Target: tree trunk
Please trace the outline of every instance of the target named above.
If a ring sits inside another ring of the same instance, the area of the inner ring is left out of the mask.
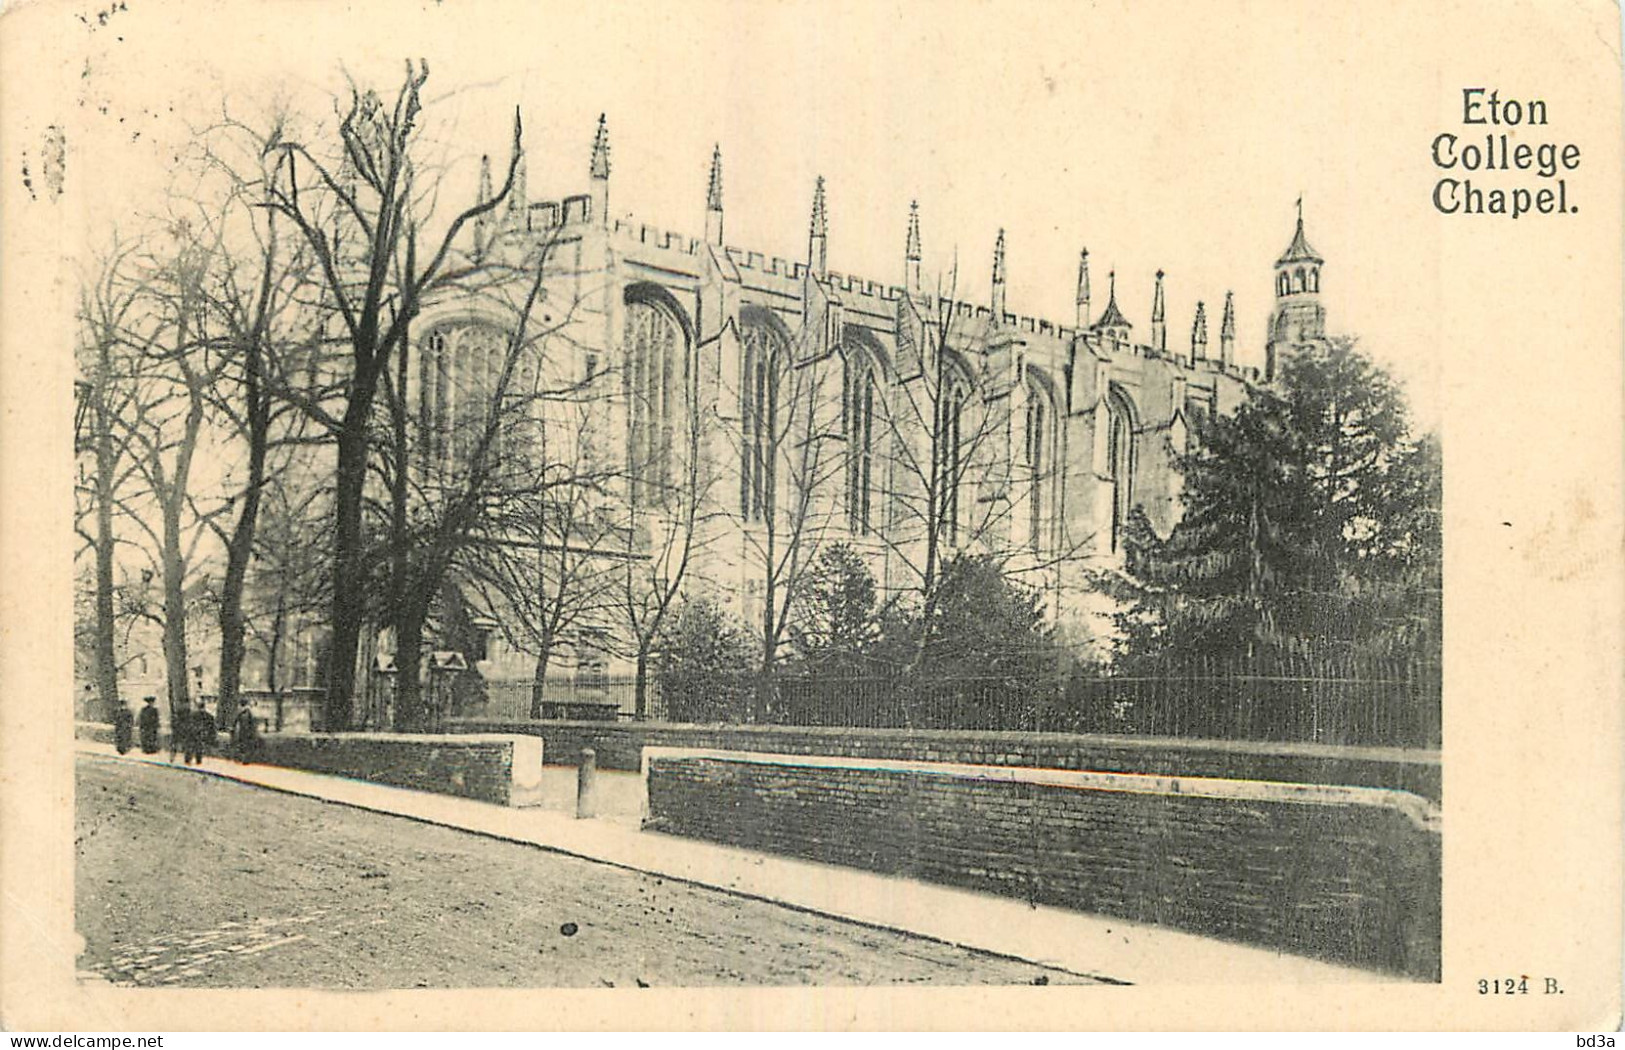
[[[762,639],[761,660],[757,684],[753,692],[752,704],[747,720],[753,723],[765,721],[771,702],[776,661],[777,638],[775,608],[777,597],[773,568],[773,563],[768,561],[769,570],[764,588],[765,592],[762,619]],[[769,557],[772,551],[772,541],[770,532],[769,543]]]
[[[279,691],[279,665],[286,618],[286,593],[279,588],[276,601],[275,611],[273,615],[271,636],[268,646],[266,684],[269,691],[276,695]]]
[[[244,656],[244,621],[242,603],[247,571],[251,558],[263,483],[268,434],[262,408],[256,404],[251,407],[248,476],[240,514],[228,544],[226,569],[222,586],[221,605],[218,618],[221,634],[220,663],[218,687],[217,725],[229,730],[235,723],[239,699],[241,669]],[[251,399],[258,401],[257,392],[250,392]]]
[[[394,711],[394,726],[397,731],[405,732],[420,731],[424,728],[425,716],[422,685],[420,677],[421,657],[424,627],[427,616],[426,599],[408,592],[396,625],[396,662],[397,668]]]
[[[353,396],[338,438],[338,457],[335,517],[331,641],[324,727],[331,732],[348,728],[352,718],[356,660],[365,612],[365,567],[362,546],[362,520],[367,448],[367,425],[370,403]]]
[[[186,638],[186,614],[184,588],[184,561],[182,556],[178,507],[166,506],[164,510],[162,563],[164,596],[164,617],[162,643],[165,659],[167,686],[171,710],[171,726],[177,724],[176,716],[190,709],[191,703],[188,676],[189,671]]]
[[[220,729],[229,730],[235,723],[239,705],[240,673],[244,655],[244,620],[241,610],[240,589],[235,599],[223,599],[218,619],[221,634],[216,723]]]
[[[550,661],[551,639],[544,639],[537,657],[535,667],[535,675],[532,686],[530,708],[530,719],[541,719],[545,692],[545,680]]]
[[[640,648],[636,657],[634,690],[635,710],[635,717],[640,720],[648,718],[647,697],[647,665],[648,653],[647,648]]]
[[[114,538],[112,521],[113,477],[116,467],[108,421],[99,420],[97,444],[96,577],[95,673],[102,718],[110,719],[119,702],[117,661],[115,648],[116,630],[114,598]]]
[[[403,351],[397,358],[395,384],[390,401],[392,450],[395,462],[392,477],[389,534],[390,571],[389,590],[389,613],[396,621],[397,639],[402,635],[402,621],[409,601],[410,573],[410,555],[407,522],[408,512],[410,456],[407,429],[407,405],[408,355]],[[400,709],[401,684],[397,679],[396,692],[397,713]],[[428,435],[422,436],[427,450]]]

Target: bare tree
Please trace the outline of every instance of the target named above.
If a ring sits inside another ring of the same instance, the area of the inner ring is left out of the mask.
[[[550,440],[551,428],[544,427],[535,448],[537,488],[511,496],[492,516],[489,538],[472,552],[467,574],[489,608],[504,610],[503,629],[514,648],[535,653],[529,710],[531,718],[542,718],[547,675],[558,644],[580,626],[595,626],[604,616],[618,576],[611,568],[619,563],[612,545],[613,531],[603,511],[605,497],[620,473],[603,466],[590,447],[592,395],[564,397],[560,414],[566,428],[559,440]]]
[[[712,541],[710,523],[721,514],[712,498],[718,475],[702,453],[705,433],[717,424],[715,407],[702,407],[696,369],[689,369],[673,414],[666,422],[663,436],[629,457],[629,473],[616,529],[623,543],[624,557],[613,605],[625,630],[626,653],[634,660],[634,707],[637,718],[648,716],[648,673],[650,659],[659,644],[667,619],[690,577],[696,555]],[[695,354],[720,338],[720,334],[696,343]],[[645,418],[657,418],[652,404],[644,406]],[[646,396],[631,383],[633,401]]]
[[[410,370],[403,355],[385,389],[392,425],[380,464],[389,490],[390,612],[396,636],[396,727],[419,728],[424,721],[419,676],[422,639],[436,597],[455,572],[472,560],[477,538],[509,526],[502,509],[549,498],[565,484],[560,465],[548,461],[550,405],[579,396],[584,382],[549,363],[550,349],[574,319],[575,302],[542,323],[535,317],[549,277],[555,230],[540,244],[521,245],[516,263],[493,258],[461,281],[460,293],[481,296],[513,320],[508,332],[480,347],[445,347],[447,379],[464,382],[457,401],[477,406],[473,412],[443,423],[422,412],[416,433],[411,424]],[[522,275],[517,300],[513,278]]]
[[[794,614],[810,572],[831,533],[842,520],[836,502],[818,497],[839,479],[844,462],[834,435],[817,426],[818,405],[831,396],[818,368],[792,363],[806,358],[798,345],[813,336],[805,325],[790,342],[779,340],[761,327],[745,329],[739,390],[733,392],[739,404],[740,427],[727,432],[737,439],[742,478],[740,498],[741,529],[748,570],[760,590],[761,602],[752,630],[758,656],[757,705],[766,702]]]
[[[291,363],[315,353],[324,318],[309,294],[315,277],[312,254],[300,238],[282,238],[277,209],[268,206],[285,116],[273,116],[269,129],[261,133],[228,116],[199,136],[199,172],[204,193],[192,202],[191,218],[201,233],[199,241],[214,246],[198,283],[213,333],[208,345],[216,360],[208,403],[214,423],[224,431],[224,440],[243,448],[243,477],[226,495],[230,523],[210,519],[226,554],[218,608],[220,643],[217,719],[225,727],[234,721],[238,706],[247,627],[244,602],[264,492],[279,475],[299,467],[287,453],[315,439],[305,436],[309,417],[288,394],[285,381]]]
[[[126,485],[136,468],[130,458],[125,421],[136,408],[134,385],[118,380],[128,373],[126,333],[142,303],[142,288],[129,274],[134,247],[116,240],[97,262],[95,272],[82,277],[78,319],[75,451],[90,467],[81,466],[76,487],[76,531],[94,557],[94,611],[92,625],[93,677],[104,717],[119,701],[115,566],[118,540],[113,525]]]
[[[243,598],[243,616],[247,631],[263,651],[265,669],[263,687],[276,694],[292,684],[283,673],[290,638],[329,602],[330,566],[323,539],[323,519],[330,514],[330,499],[324,491],[311,491],[293,471],[283,471],[277,482],[266,486],[255,532],[255,551]]]
[[[170,225],[171,247],[155,244],[134,259],[142,291],[139,305],[129,313],[123,332],[128,368],[113,376],[111,381],[125,386],[127,401],[118,421],[135,470],[136,491],[114,500],[145,542],[138,545],[148,557],[162,584],[161,618],[167,683],[172,715],[190,705],[188,613],[205,581],[197,578],[206,559],[199,553],[212,519],[226,511],[228,505],[217,497],[218,487],[194,480],[194,468],[205,439],[212,390],[219,376],[207,350],[209,336],[201,283],[218,245],[201,242],[184,219]]]
[[[905,344],[898,356],[909,373],[892,386],[877,419],[891,466],[882,490],[888,510],[885,523],[874,532],[913,582],[912,591],[922,623],[935,616],[945,567],[961,551],[992,559],[1004,573],[1042,578],[1063,563],[1088,556],[1093,536],[1075,537],[1043,513],[1032,515],[1030,527],[1020,519],[1046,491],[1057,492],[1057,443],[1050,438],[1062,423],[1049,405],[1047,422],[1035,433],[1033,419],[1016,420],[1008,393],[1022,389],[1023,379],[995,348],[1001,318],[979,318],[955,300],[956,275],[952,274],[924,310],[910,309],[905,321]],[[903,670],[914,671],[925,656],[926,632],[922,632],[912,660]],[[1010,386],[988,398],[989,384]]]
[[[411,63],[391,103],[353,83],[332,143],[279,137],[266,148],[276,159],[267,205],[288,220],[312,250],[325,300],[336,315],[348,352],[337,365],[342,393],[334,410],[312,403],[306,406],[335,439],[332,628],[326,723],[334,730],[347,726],[351,719],[358,647],[365,615],[367,572],[363,524],[375,402],[394,355],[404,352],[409,327],[427,297],[456,278],[452,249],[464,226],[498,207],[510,194],[521,155],[517,123],[507,174],[498,193],[460,210],[438,235],[425,235],[437,187],[420,183],[415,158],[428,65]]]

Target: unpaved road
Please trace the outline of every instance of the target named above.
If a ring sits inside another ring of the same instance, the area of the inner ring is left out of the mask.
[[[943,984],[1086,983],[1064,971],[814,915],[524,846],[171,769],[81,756],[77,761],[76,923],[87,944],[78,967],[121,985],[336,988]]]

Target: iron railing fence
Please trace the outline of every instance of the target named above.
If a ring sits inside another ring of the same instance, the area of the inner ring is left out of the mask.
[[[549,719],[617,720],[637,718],[636,681],[633,676],[598,676],[586,681],[548,680],[544,686],[541,717]],[[494,680],[485,682],[486,700],[482,709],[459,713],[508,720],[524,720],[532,716],[533,680]],[[651,672],[646,681],[644,718],[661,719],[666,717],[661,700],[661,677]]]
[[[1265,658],[1189,658],[1146,661],[1130,669],[1087,669],[1046,678],[822,675],[786,672],[767,678],[753,672],[649,673],[643,718],[681,722],[1101,733],[1377,746],[1438,747],[1441,741],[1439,665],[1426,659],[1271,657]],[[544,693],[543,718],[636,719],[635,678],[603,677],[584,688],[571,683],[549,684]],[[531,715],[530,682],[492,682],[484,710],[463,713],[523,720]]]

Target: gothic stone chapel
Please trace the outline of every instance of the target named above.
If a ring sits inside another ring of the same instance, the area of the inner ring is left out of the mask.
[[[750,624],[761,620],[765,558],[784,559],[786,543],[847,544],[866,558],[882,593],[917,587],[928,541],[943,560],[960,550],[998,552],[1012,573],[1044,592],[1050,613],[1059,620],[1086,618],[1099,608],[1083,583],[1086,570],[1121,564],[1122,530],[1136,505],[1164,535],[1181,514],[1175,457],[1186,449],[1195,419],[1236,410],[1251,384],[1269,381],[1284,350],[1325,336],[1318,255],[1306,241],[1301,211],[1290,244],[1278,262],[1264,372],[1235,363],[1235,301],[1227,291],[1213,344],[1206,303],[1196,302],[1190,334],[1170,340],[1161,271],[1144,329],[1129,321],[1109,274],[1104,307],[1095,313],[1088,250],[1080,252],[1071,324],[1015,315],[1005,310],[1007,270],[1003,232],[994,246],[992,286],[984,304],[951,296],[921,273],[921,224],[917,206],[906,216],[900,286],[839,273],[829,267],[827,234],[832,212],[821,178],[813,190],[806,257],[791,261],[732,246],[725,239],[722,157],[713,155],[701,240],[610,217],[611,165],[607,127],[601,118],[591,152],[588,193],[555,201],[527,200],[522,157],[507,201],[478,220],[465,251],[474,267],[511,274],[491,287],[433,301],[416,321],[409,371],[424,470],[456,462],[460,422],[487,414],[525,286],[544,264],[543,290],[528,322],[534,342],[507,389],[550,391],[538,401],[547,461],[603,472],[577,534],[554,539],[615,559],[654,559],[670,548],[684,498],[697,505],[682,589],[712,596]],[[608,620],[574,626],[553,663],[563,686],[625,671],[610,641],[621,626]],[[500,607],[476,610],[489,642],[479,667],[493,687],[531,678],[535,658],[504,641]],[[489,158],[482,162],[481,199],[492,198]]]

